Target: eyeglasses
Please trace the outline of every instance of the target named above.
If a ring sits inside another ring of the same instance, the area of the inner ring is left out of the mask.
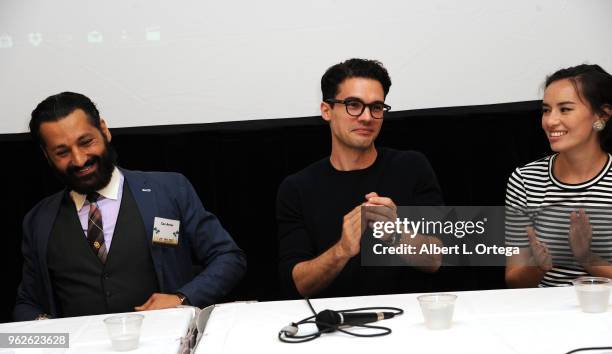
[[[332,99],[327,99],[323,101],[330,104],[338,103],[345,105],[346,110],[348,114],[354,117],[358,117],[362,115],[366,107],[368,107],[370,111],[371,116],[376,119],[382,119],[385,112],[388,112],[392,107],[381,102],[375,102],[368,104],[357,98],[349,98],[344,100]]]

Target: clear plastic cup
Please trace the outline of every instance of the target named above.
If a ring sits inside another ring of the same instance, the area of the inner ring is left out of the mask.
[[[118,351],[127,351],[135,349],[138,347],[141,327],[144,315],[138,314],[123,314],[110,317],[104,319],[108,333],[112,343],[113,350]]]
[[[581,277],[573,280],[573,282],[582,311],[589,313],[600,313],[608,310],[610,291],[612,284],[612,279],[601,277]]]
[[[429,329],[439,330],[437,329],[447,329],[451,327],[455,301],[457,299],[457,295],[449,294],[429,294],[425,295],[417,296],[424,318],[426,327]]]

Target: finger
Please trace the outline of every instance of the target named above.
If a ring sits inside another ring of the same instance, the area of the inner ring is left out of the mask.
[[[371,192],[365,195],[365,199],[367,200],[373,197],[378,197],[378,194],[375,192]]]
[[[361,211],[362,205],[360,204],[354,208],[348,213],[345,216],[345,218],[349,218],[353,217],[353,216]]]
[[[579,210],[581,211],[579,219],[580,223],[586,227],[588,225],[590,225],[589,218],[584,209]]]
[[[383,197],[376,195],[378,196],[374,196],[367,199],[369,201],[367,202],[378,204],[390,206],[395,205],[395,204],[393,201],[393,199],[387,197]]]
[[[540,268],[541,266],[541,269],[547,272],[551,270],[553,266],[551,257],[546,257],[542,262]]]
[[[588,233],[587,237],[591,238],[592,236],[592,225],[589,223],[586,228],[587,233]]]
[[[360,206],[352,211],[351,213],[347,214],[345,220],[351,223],[362,218],[362,207]]]
[[[346,216],[343,222],[343,233],[346,233],[349,238],[352,239],[360,238],[361,233],[366,227],[366,219],[361,217],[361,212]]]
[[[534,228],[532,226],[528,226],[527,228],[526,226],[526,230],[529,241],[532,246],[535,245],[537,245],[538,242]]]
[[[369,202],[365,204],[366,209],[377,210],[389,210],[394,213],[396,213],[397,207],[393,204],[392,203],[387,205],[388,204],[381,204],[369,203]]]
[[[151,304],[153,302],[153,298],[155,294],[152,294],[145,303],[139,306],[136,306],[135,309],[137,311],[142,311],[148,309],[148,308]]]
[[[543,247],[533,253],[536,261],[536,264],[544,270],[547,271],[551,269],[552,267],[552,261],[551,257],[546,248]]]
[[[342,226],[343,230],[345,229],[347,224],[351,224],[352,223],[357,219],[361,219],[361,206],[358,206],[352,210],[347,214],[343,217],[343,222]]]
[[[348,223],[350,227],[360,226],[363,224],[364,226],[367,219],[366,218],[362,218],[361,215],[358,215],[351,218]]]
[[[362,218],[361,212],[357,212],[359,213],[350,214],[346,214],[348,215],[344,218],[342,227],[345,229],[349,230],[355,226],[353,225],[360,225],[363,223],[364,227],[365,226],[366,218]]]
[[[590,223],[590,219],[588,214],[585,212],[584,213],[584,217],[585,221]]]
[[[367,198],[368,203],[374,204],[377,205],[383,205],[391,208],[396,209],[396,206],[392,199],[391,199],[387,197],[374,196],[376,197]]]
[[[375,213],[368,211],[364,214],[364,218],[369,221],[378,222],[383,222],[385,223],[390,222],[394,222],[394,219],[390,216],[379,213]]]
[[[395,222],[397,215],[394,210],[388,207],[384,206],[370,206],[365,208],[365,214],[366,218],[371,219],[378,220],[391,221]]]
[[[354,220],[350,223],[347,226],[347,230],[346,230],[349,237],[353,240],[357,242],[361,239],[362,230],[365,229],[365,225],[362,222],[361,218]]]
[[[569,228],[568,238],[570,241],[574,239],[576,232],[576,224],[573,222],[571,222]]]
[[[578,221],[578,215],[576,211],[572,211],[570,214],[570,223],[572,224],[576,224]]]
[[[166,308],[164,299],[163,298],[159,298],[154,301],[148,309],[149,310],[156,310]]]
[[[539,262],[545,254],[545,250],[541,247],[533,247],[532,250],[534,257],[536,257],[536,258]]]
[[[533,227],[528,227],[527,230],[529,241],[531,246],[533,250],[544,251],[548,252],[548,249],[545,243],[544,243],[537,238],[537,235]]]

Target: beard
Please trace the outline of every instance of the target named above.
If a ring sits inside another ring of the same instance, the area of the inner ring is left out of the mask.
[[[116,153],[108,141],[104,138],[105,148],[101,155],[95,155],[91,157],[81,166],[69,165],[64,172],[60,170],[52,164],[56,176],[69,188],[78,193],[86,195],[92,193],[105,187],[110,182],[116,161]],[[95,171],[85,176],[78,176],[77,173],[80,170],[97,164]]]

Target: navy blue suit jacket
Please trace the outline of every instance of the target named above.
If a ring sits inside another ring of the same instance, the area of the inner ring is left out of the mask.
[[[197,194],[186,177],[177,173],[132,171],[121,169],[136,202],[144,223],[146,235],[153,235],[153,223],[156,216],[180,221],[180,234],[178,247],[169,247],[150,243],[150,249],[161,293],[179,292],[187,296],[192,305],[202,307],[214,303],[231,290],[242,277],[246,269],[246,262],[244,253],[235,243],[213,214],[205,210]],[[61,201],[66,192],[64,190],[40,201],[25,217],[23,223],[23,239],[22,250],[24,258],[22,281],[18,289],[14,316],[17,321],[32,320],[42,313],[55,317],[62,316],[58,312],[53,293],[53,287],[47,267],[47,247],[51,231],[60,206]],[[192,264],[200,264],[204,269],[194,278]],[[192,259],[193,254],[197,259]]]

